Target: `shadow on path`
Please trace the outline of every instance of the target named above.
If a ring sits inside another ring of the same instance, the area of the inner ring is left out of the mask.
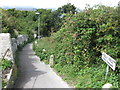
[[[39,59],[35,54],[32,49],[32,44],[29,44],[25,46],[21,52],[19,52],[19,63],[20,65],[19,66],[20,74],[18,78],[15,83],[14,88],[24,88],[25,85],[26,87],[32,87],[30,88],[34,87],[34,83],[36,78],[37,78],[37,76],[45,74],[46,72],[43,71],[38,68],[37,65],[40,61]],[[27,85],[27,82],[31,82],[30,85],[30,86],[28,85],[30,84]]]
[[[27,44],[19,54],[19,66],[20,74],[18,78],[15,83],[14,88],[69,88],[68,84],[66,83],[54,72],[53,71],[49,66],[50,65],[47,65],[40,61],[39,57],[36,56],[34,51],[32,49],[32,44]]]

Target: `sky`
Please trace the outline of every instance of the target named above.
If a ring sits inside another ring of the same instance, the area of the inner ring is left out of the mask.
[[[28,6],[36,8],[53,8],[57,9],[57,8],[62,6],[68,3],[74,4],[77,8],[82,9],[84,9],[86,5],[86,4],[90,4],[90,6],[97,5],[97,4],[101,4],[109,6],[117,6],[119,1],[120,1],[120,0],[0,0],[0,7],[7,6],[14,6],[12,7],[16,6],[20,7],[19,6],[21,7],[22,6]]]

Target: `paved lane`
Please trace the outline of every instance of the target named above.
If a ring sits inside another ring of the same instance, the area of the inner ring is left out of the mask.
[[[21,73],[20,74],[16,82],[15,83],[14,89],[15,88],[69,88],[68,84],[65,82],[54,72],[53,71],[49,66],[40,61],[40,59],[36,56],[34,51],[32,49],[32,44],[30,43],[31,44],[27,44],[20,53],[19,58],[20,60],[19,65],[20,63],[20,68],[19,68]]]

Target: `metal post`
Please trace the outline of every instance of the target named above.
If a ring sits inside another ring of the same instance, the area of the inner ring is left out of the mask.
[[[106,79],[109,71],[109,66],[107,64],[106,73],[105,79]]]
[[[38,39],[40,39],[40,13],[38,16]]]
[[[40,13],[38,12],[35,13],[38,15],[38,40],[40,37]]]

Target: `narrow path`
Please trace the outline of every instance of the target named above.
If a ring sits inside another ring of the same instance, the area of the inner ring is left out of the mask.
[[[31,44],[27,44],[20,53],[19,56],[19,61],[20,59],[19,65],[20,63],[20,68],[19,68],[21,73],[20,74],[16,82],[15,83],[14,89],[15,88],[69,88],[69,87],[66,82],[65,82],[57,75],[56,74],[49,66],[40,61],[40,59],[36,56],[34,51],[32,49],[32,44],[30,43]]]

